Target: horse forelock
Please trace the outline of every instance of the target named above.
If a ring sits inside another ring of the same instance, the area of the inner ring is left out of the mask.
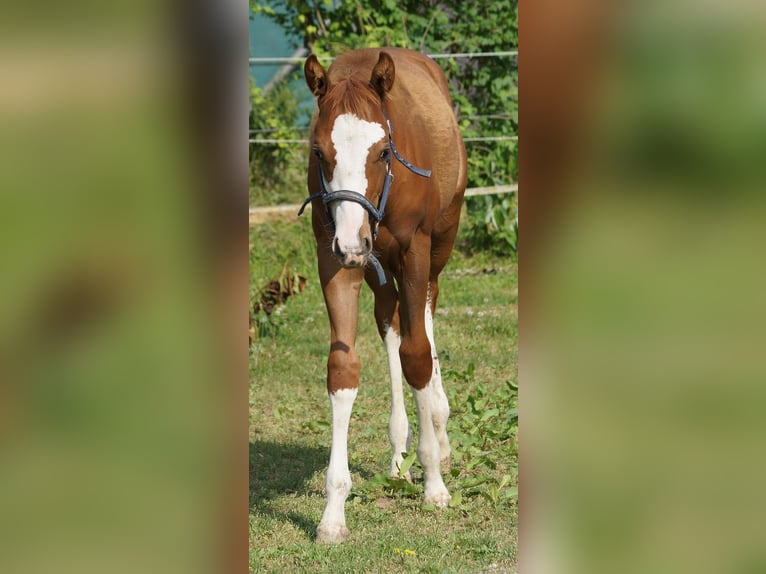
[[[352,113],[361,118],[369,117],[371,111],[382,107],[379,97],[369,85],[354,77],[348,77],[331,86],[328,92],[321,103],[321,107],[335,116],[345,113]]]

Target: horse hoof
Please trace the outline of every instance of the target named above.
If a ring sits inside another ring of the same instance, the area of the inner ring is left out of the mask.
[[[443,508],[448,506],[452,497],[444,487],[443,490],[439,490],[434,492],[426,492],[425,499],[425,504],[432,504],[440,508]]]
[[[317,531],[317,537],[316,542],[319,544],[335,544],[344,542],[347,538],[349,534],[349,531],[345,525],[327,525],[319,524]]]

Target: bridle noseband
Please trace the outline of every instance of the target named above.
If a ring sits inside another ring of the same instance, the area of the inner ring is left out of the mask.
[[[317,162],[320,191],[306,198],[299,209],[298,216],[302,215],[305,208],[312,200],[321,198],[324,205],[327,218],[334,230],[335,224],[329,208],[329,204],[336,201],[351,201],[360,204],[375,222],[373,233],[373,240],[377,238],[379,225],[385,215],[385,209],[394,175],[391,170],[392,165],[390,156],[386,158],[387,168],[382,190],[377,207],[368,200],[363,193],[352,190],[346,190],[328,191],[325,178],[321,168],[321,163]],[[431,176],[431,170],[420,168],[412,164],[400,155],[394,144],[392,136],[393,132],[393,127],[386,113],[385,108],[381,108],[388,127],[388,141],[391,154],[404,166],[417,175],[428,178]],[[368,257],[376,271],[380,285],[386,285],[385,274],[380,263],[371,252]]]

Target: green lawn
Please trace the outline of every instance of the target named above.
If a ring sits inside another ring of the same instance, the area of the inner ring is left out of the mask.
[[[517,392],[517,267],[510,259],[455,255],[442,276],[439,304],[435,320],[436,340],[452,411],[448,428],[453,450],[453,472],[444,479],[453,496],[452,506],[442,511],[422,506],[422,472],[417,462],[413,465],[414,486],[386,477],[391,455],[388,439],[389,387],[385,350],[375,331],[370,290],[362,291],[357,349],[362,362],[360,389],[349,428],[349,463],[354,487],[346,504],[347,523],[352,535],[340,546],[319,546],[313,542],[324,505],[324,483],[329,454],[331,414],[325,388],[325,366],[330,334],[315,268],[314,242],[308,216],[298,222],[261,225],[251,229],[251,296],[284,269],[307,277],[306,288],[268,317],[262,313],[255,318],[256,338],[250,354],[250,565],[253,572],[515,572],[517,567]],[[410,392],[405,395],[413,435],[417,437],[417,424]]]

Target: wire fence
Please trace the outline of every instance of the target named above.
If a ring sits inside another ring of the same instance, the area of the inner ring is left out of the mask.
[[[514,116],[507,114],[487,114],[485,115],[477,114],[465,115],[461,116],[462,119],[471,120],[491,119],[496,120],[510,120],[514,119]],[[250,129],[249,134],[273,133],[280,131],[284,128],[260,128],[256,129]],[[295,130],[306,132],[310,129],[309,125],[295,126]]]
[[[449,53],[428,54],[429,57],[436,60],[440,59],[457,58],[462,59],[492,57],[518,57],[518,50],[510,50],[508,51]],[[286,65],[305,62],[306,56],[291,56],[289,57],[253,57],[249,58],[250,65]],[[255,145],[298,144],[305,144],[309,142],[308,138],[250,138],[248,142]],[[514,141],[518,140],[518,136],[487,136],[485,137],[464,137],[463,142]],[[465,116],[464,119],[474,120],[485,119],[492,119],[508,121],[514,118],[510,115],[496,114],[488,115],[473,115]],[[251,130],[249,134],[260,133],[278,132],[279,128],[271,130]],[[334,59],[331,57],[319,57],[320,60],[328,61]],[[308,126],[298,126],[296,130],[308,130]]]
[[[248,140],[250,144],[305,144],[309,143],[309,139],[281,139],[259,138]],[[518,140],[518,136],[488,136],[484,137],[464,137],[462,141],[466,142],[502,141],[514,141]]]
[[[427,54],[430,58],[438,60],[439,59],[458,58],[463,59],[468,58],[491,57],[499,57],[503,56],[518,57],[518,50],[512,50],[510,51],[482,52],[448,53],[436,54]],[[301,63],[306,59],[302,56],[293,56],[289,57],[253,57],[249,58],[249,65],[279,65]],[[333,57],[319,57],[319,61],[331,61]]]
[[[271,219],[289,217],[300,208],[300,204],[258,207],[250,208],[249,219],[251,226]],[[472,52],[427,54],[434,60],[454,58],[461,59],[495,57],[518,57],[518,50],[489,52]],[[294,56],[287,57],[249,57],[249,66],[266,65],[282,65],[283,67],[305,62],[305,56]],[[468,188],[464,196],[469,197],[483,195],[493,195],[509,193],[518,193],[518,183],[484,187]],[[252,145],[309,144],[309,138],[282,138],[252,137],[247,141]],[[518,141],[518,135],[510,136],[494,136],[464,137],[463,142],[493,142]],[[509,114],[492,114],[486,115],[474,114],[463,118],[471,120],[487,119],[509,121],[514,118]],[[249,135],[276,133],[280,128],[274,129],[254,129],[249,131]],[[308,132],[309,126],[296,126],[294,130]],[[332,57],[320,57],[319,60],[330,61]]]

